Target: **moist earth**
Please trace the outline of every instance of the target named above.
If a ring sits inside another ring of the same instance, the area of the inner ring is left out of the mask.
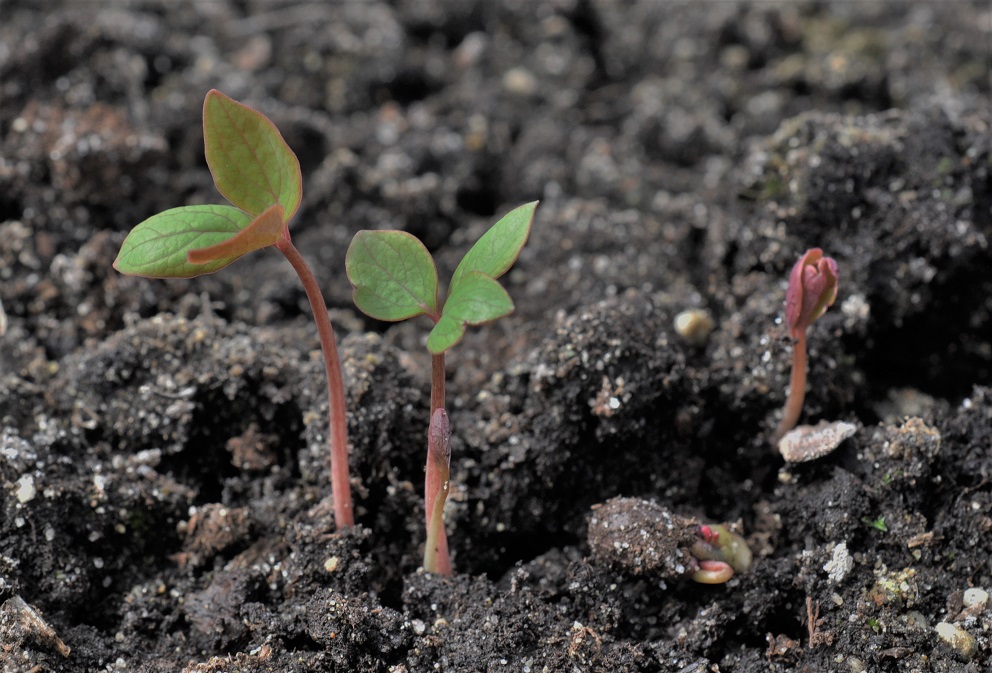
[[[409,0],[303,4],[267,1],[8,2],[0,26],[0,653],[4,673],[109,671],[357,671],[988,672],[992,653],[992,127],[989,68],[992,15],[986,2],[790,3]],[[213,87],[271,116],[301,160],[305,197],[291,234],[319,277],[337,330],[345,376],[357,526],[336,532],[330,498],[324,374],[305,296],[279,255],[258,252],[217,274],[184,282],[124,278],[110,266],[128,229],[166,207],[218,201],[203,157],[200,106]],[[424,240],[446,278],[473,241],[512,206],[541,199],[529,242],[505,282],[517,311],[496,323],[471,330],[447,359],[453,459],[446,522],[456,574],[445,578],[423,572],[423,479],[431,383],[425,324],[371,322],[353,308],[343,262],[347,243],[360,228],[403,228]],[[809,247],[822,247],[840,266],[840,297],[809,332],[809,384],[802,422],[843,421],[858,428],[835,451],[805,463],[785,463],[769,443],[790,382],[791,346],[781,317],[791,264]],[[693,584],[683,569],[695,522],[728,522],[755,552],[751,568],[720,587]],[[676,317],[691,309],[695,327],[676,327]]]

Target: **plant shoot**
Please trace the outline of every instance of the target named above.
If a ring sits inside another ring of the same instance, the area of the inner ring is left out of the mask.
[[[404,231],[359,231],[352,240],[346,255],[346,270],[354,289],[354,302],[362,312],[377,320],[398,321],[425,315],[434,323],[426,343],[432,358],[431,415],[425,485],[425,506],[428,534],[423,565],[427,571],[450,575],[451,567],[443,521],[443,505],[447,494],[450,451],[448,446],[450,432],[445,406],[445,352],[459,342],[468,327],[492,321],[511,313],[515,306],[506,291],[497,281],[514,263],[528,238],[537,202],[532,202],[512,210],[492,226],[466,254],[453,273],[445,300],[439,300],[439,284],[436,266],[429,252],[417,238]]]
[[[698,539],[691,548],[691,553],[698,563],[698,569],[690,576],[695,582],[707,584],[722,584],[730,580],[736,572],[745,572],[750,568],[752,561],[752,553],[742,537],[722,525],[700,525],[696,533]]]
[[[807,358],[806,337],[807,328],[835,302],[838,291],[838,266],[832,258],[824,257],[821,248],[814,248],[807,251],[794,266],[791,272],[786,297],[786,323],[793,342],[793,360],[789,392],[783,415],[774,435],[775,444],[790,430],[795,427],[801,413],[806,391]]]
[[[354,524],[348,465],[347,424],[342,374],[332,325],[317,281],[290,238],[288,224],[299,208],[302,196],[302,177],[298,160],[273,123],[261,113],[230,98],[214,89],[206,95],[203,110],[203,125],[206,160],[218,191],[233,205],[181,206],[156,214],[134,227],[123,243],[113,267],[123,274],[157,278],[189,278],[217,271],[250,252],[271,246],[282,252],[301,279],[314,315],[324,360],[329,400],[329,436],[331,477],[335,519],[338,530]]]

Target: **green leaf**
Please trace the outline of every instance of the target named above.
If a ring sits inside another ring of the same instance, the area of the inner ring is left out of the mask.
[[[201,265],[227,258],[235,259],[249,252],[273,245],[284,235],[286,225],[283,218],[283,211],[281,205],[275,204],[258,216],[239,232],[226,240],[208,247],[189,250],[187,254],[187,260],[192,264]]]
[[[473,246],[466,254],[454,272],[449,288],[449,293],[454,293],[457,285],[463,276],[472,272],[479,272],[493,278],[497,278],[504,274],[516,260],[528,238],[535,210],[539,202],[535,201],[515,208],[494,224]]]
[[[302,194],[302,177],[298,160],[273,123],[258,111],[237,102],[216,90],[211,90],[206,97],[203,110],[203,125],[206,159],[216,186],[223,196],[240,209],[257,216],[275,203],[282,205],[287,223],[299,208]]]
[[[202,265],[191,264],[187,258],[189,251],[212,246],[228,240],[239,233],[253,221],[252,216],[232,206],[220,205],[198,205],[174,208],[155,215],[135,226],[125,239],[113,267],[125,275],[136,275],[154,278],[188,278],[214,272],[233,262],[240,254],[218,259]]]
[[[428,350],[435,355],[442,353],[454,346],[462,338],[467,325],[477,325],[497,319],[511,313],[515,307],[506,291],[496,280],[481,272],[473,271],[462,276],[445,302],[440,319],[430,333],[427,343]]]
[[[354,288],[353,299],[357,307],[370,317],[387,321],[397,321],[423,314],[438,316],[437,303],[438,281],[436,268],[429,252],[417,238],[403,231],[363,231],[358,232],[352,240],[346,255],[346,272]]]

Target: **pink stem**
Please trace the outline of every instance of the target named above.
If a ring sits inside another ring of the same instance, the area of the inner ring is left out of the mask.
[[[449,487],[450,463],[450,428],[447,415],[442,406],[432,413],[428,434],[428,454],[425,481],[425,514],[427,534],[423,564],[426,571],[444,575],[452,575],[452,570],[445,529],[443,523],[443,509]]]
[[[349,472],[346,405],[342,374],[333,329],[325,303],[317,281],[297,249],[290,240],[287,232],[275,245],[286,257],[296,271],[304,287],[312,309],[319,336],[325,366],[329,403],[329,436],[331,479],[335,522],[338,530],[354,525],[354,521]]]
[[[773,439],[775,444],[788,432],[795,427],[801,414],[805,396],[806,388],[807,364],[806,335],[803,331],[793,344],[793,360],[789,392],[781,421],[777,428]]]

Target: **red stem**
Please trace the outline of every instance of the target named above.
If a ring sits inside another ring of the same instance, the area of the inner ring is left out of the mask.
[[[274,244],[286,257],[296,271],[304,287],[312,309],[319,336],[325,366],[329,403],[329,434],[331,479],[335,520],[337,530],[354,525],[353,510],[349,474],[346,405],[342,375],[333,329],[325,303],[317,281],[297,249],[286,235]]]
[[[806,390],[807,362],[806,335],[803,331],[796,340],[793,346],[793,360],[789,392],[783,415],[774,436],[775,445],[788,432],[795,427],[801,414]]]
[[[445,370],[445,358],[444,353],[432,355],[432,375],[431,402],[430,413],[432,418],[436,410],[445,408],[446,389]]]
[[[450,461],[450,428],[447,415],[442,407],[432,415],[428,433],[428,453],[425,478],[425,519],[427,532],[423,564],[426,571],[451,576],[452,570],[445,529],[443,523],[443,509],[449,487]]]
[[[443,524],[443,506],[447,495],[450,465],[450,446],[443,447],[446,456],[442,464],[437,458],[439,447],[434,439],[438,431],[432,432],[429,428],[428,453],[425,474],[425,514],[427,534],[424,563],[425,570],[451,576],[452,570],[446,534]],[[441,420],[435,416],[438,409],[444,412],[446,393],[445,362],[444,353],[432,355],[431,420],[432,429]],[[450,437],[450,432],[446,413],[444,413],[444,431]]]

